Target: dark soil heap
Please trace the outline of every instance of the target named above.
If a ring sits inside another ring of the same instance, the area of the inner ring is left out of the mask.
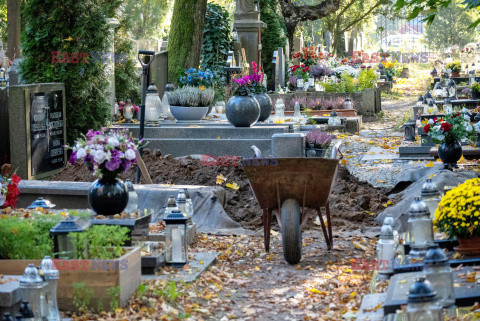
[[[241,223],[244,228],[256,229],[262,226],[262,212],[250,187],[245,173],[241,167],[235,166],[204,166],[201,160],[190,157],[176,158],[169,155],[163,157],[159,151],[152,152],[145,148],[143,159],[154,183],[162,184],[189,185],[200,185],[215,186],[218,174],[224,175],[226,183],[237,183],[239,187],[238,191],[225,186],[227,199],[225,210],[233,219]],[[383,204],[387,202],[386,189],[378,189],[365,182],[360,182],[341,165],[330,196],[330,204],[333,222],[336,231],[355,229],[377,225],[375,224],[372,213],[377,214],[384,209]],[[78,163],[74,165],[69,165],[51,179],[58,181],[94,181],[95,177],[86,168],[83,164]],[[128,172],[124,173],[121,178],[134,180],[135,168],[131,168]],[[312,215],[312,220],[316,217]]]

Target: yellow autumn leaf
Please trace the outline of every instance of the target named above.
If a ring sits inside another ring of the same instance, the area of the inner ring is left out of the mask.
[[[343,165],[344,165],[348,163],[349,162],[345,159],[343,159],[339,162]]]
[[[432,168],[430,167],[434,167],[434,163],[435,162],[431,161],[427,163],[426,166],[427,167]]]
[[[352,298],[356,296],[356,292],[352,292],[350,295]]]
[[[226,180],[226,179],[222,174],[218,174],[220,175],[217,175],[216,180],[216,184],[223,184]]]
[[[435,174],[432,174],[428,177],[431,178],[432,178],[436,176]]]
[[[18,229],[16,228],[12,228],[11,232],[14,234],[17,234],[18,233]]]
[[[68,38],[62,40],[66,41],[70,41],[75,40],[73,38],[69,36]]]
[[[458,162],[459,163],[465,163],[466,161],[463,155],[462,156]]]
[[[232,189],[237,190],[239,189],[239,187],[237,183],[235,182],[231,183],[227,183],[226,186]]]
[[[386,181],[378,179],[377,182],[378,183],[382,184],[385,183],[386,183]]]
[[[307,289],[312,293],[317,294],[321,294],[322,292],[318,290],[314,287]]]

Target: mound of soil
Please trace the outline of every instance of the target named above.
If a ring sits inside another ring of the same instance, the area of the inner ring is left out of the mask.
[[[262,227],[262,212],[248,182],[247,176],[240,166],[202,166],[202,160],[189,157],[175,158],[169,155],[163,157],[159,151],[153,152],[145,148],[143,159],[154,183],[162,184],[189,185],[200,185],[215,186],[218,174],[224,175],[225,181],[223,185],[226,190],[226,197],[225,211],[235,220],[241,223],[244,228],[255,229]],[[373,213],[377,214],[385,208],[382,204],[387,202],[386,189],[377,189],[365,182],[360,182],[341,165],[330,197],[330,205],[334,229],[340,231],[375,226]],[[94,181],[95,177],[81,164],[69,165],[51,179],[58,181]],[[120,179],[130,178],[133,182],[136,169],[132,168],[122,175]],[[240,187],[237,191],[225,186],[226,183],[234,182]],[[312,215],[312,220],[316,217]],[[307,226],[316,226],[311,224]]]

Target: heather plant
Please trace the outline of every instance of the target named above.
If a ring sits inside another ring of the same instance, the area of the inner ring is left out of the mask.
[[[332,141],[334,137],[334,136],[328,134],[319,130],[320,129],[314,128],[307,133],[306,138],[308,144],[313,144],[315,148],[323,149],[327,149]]]
[[[168,101],[171,106],[194,107],[200,107],[211,106],[213,102],[215,94],[214,90],[210,88],[203,88],[187,86],[167,93]]]

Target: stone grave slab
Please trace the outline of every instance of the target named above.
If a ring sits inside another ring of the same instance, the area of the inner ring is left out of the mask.
[[[473,160],[480,159],[480,148],[468,147],[463,146],[462,149],[463,157],[468,160]],[[430,156],[431,156],[436,159],[439,158],[438,153],[438,149],[439,148],[435,147],[430,149]]]
[[[125,242],[125,246],[131,246],[132,236],[143,235],[148,235],[148,230],[150,219],[151,221],[152,213],[144,215],[141,215],[137,218],[118,218],[120,219],[113,218],[97,219],[93,218],[89,220],[93,225],[117,225],[121,227],[127,227],[129,230],[129,236],[130,236],[129,240]]]
[[[363,297],[360,309],[356,317],[356,320],[361,321],[382,321],[384,316],[383,309],[381,308],[376,308],[379,306],[383,306],[386,297],[386,293],[377,293],[373,294],[368,294]]]
[[[142,276],[142,280],[150,280],[159,278],[164,280],[173,281],[183,281],[187,283],[195,281],[200,275],[216,262],[216,259],[219,253],[205,252],[199,252],[195,253],[190,253],[195,258],[189,262],[188,265],[191,269],[177,269],[176,274],[166,274],[144,275]]]
[[[362,161],[371,161],[385,159],[391,160],[395,160],[399,159],[399,155],[396,150],[390,150],[384,149],[380,147],[371,147],[367,152],[364,156],[363,155]]]
[[[21,277],[20,275],[5,275],[4,278],[6,280],[12,280],[8,282],[0,285],[0,312],[6,312],[11,310],[9,309],[13,307],[17,304],[21,302],[21,295],[19,287],[19,281]]]
[[[423,275],[423,272],[408,272],[410,273],[397,274],[391,277],[386,296],[384,307],[384,314],[387,315],[393,313],[407,303],[407,294],[414,279]],[[455,288],[456,305],[460,307],[469,306],[480,300],[480,284],[472,283],[466,283],[464,278],[462,279],[458,278],[458,274],[465,274],[474,270],[472,267],[463,267],[458,271],[453,271],[454,276]]]

